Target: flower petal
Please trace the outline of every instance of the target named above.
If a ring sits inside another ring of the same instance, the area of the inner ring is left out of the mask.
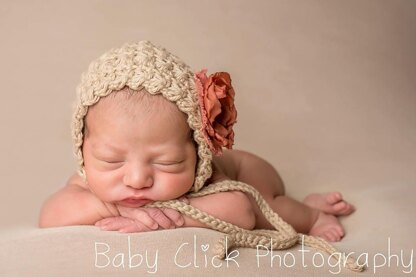
[[[222,147],[231,148],[234,143],[234,133],[232,127],[236,123],[237,113],[234,104],[234,99],[235,93],[231,83],[230,75],[226,72],[218,72],[207,77],[206,74],[207,70],[203,69],[195,74],[195,81],[198,93],[200,107],[202,119],[202,131],[207,142],[212,152],[217,155],[222,153]]]

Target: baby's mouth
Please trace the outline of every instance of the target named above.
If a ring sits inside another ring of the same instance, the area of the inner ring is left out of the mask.
[[[120,201],[120,204],[122,204],[126,206],[133,207],[139,207],[143,206],[148,203],[152,201],[153,200],[147,199],[139,199],[131,198],[127,198]]]

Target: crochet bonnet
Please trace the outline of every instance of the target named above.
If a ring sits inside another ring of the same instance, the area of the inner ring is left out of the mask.
[[[137,43],[128,43],[119,48],[110,50],[91,63],[87,71],[82,74],[81,82],[77,88],[77,99],[72,121],[72,133],[75,154],[78,162],[78,173],[85,178],[84,161],[82,152],[85,118],[89,107],[97,103],[101,97],[105,97],[114,91],[122,90],[126,86],[134,91],[145,89],[149,93],[153,95],[161,94],[166,99],[176,104],[179,110],[187,115],[187,123],[193,131],[193,138],[197,145],[197,160],[195,181],[190,191],[198,191],[211,176],[212,172],[212,154],[221,154],[221,146],[232,147],[234,134],[231,127],[235,122],[236,113],[233,102],[234,98],[234,92],[231,86],[231,80],[228,73],[220,72],[207,78],[205,69],[195,74],[188,65],[162,47],[157,46],[148,41],[141,41]],[[211,81],[211,95],[207,95],[206,91],[209,81]],[[210,107],[214,111],[211,115],[211,122],[208,114]],[[222,122],[212,122],[216,118],[222,118]],[[217,97],[224,99],[217,99],[213,102],[208,98]],[[221,111],[221,102],[225,105]]]

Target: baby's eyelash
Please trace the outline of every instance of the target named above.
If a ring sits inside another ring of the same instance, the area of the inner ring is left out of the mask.
[[[173,165],[182,163],[184,161],[173,161],[171,162],[158,162],[155,164],[164,165]]]
[[[108,163],[113,164],[121,163],[123,161],[108,161],[104,160],[104,162]]]

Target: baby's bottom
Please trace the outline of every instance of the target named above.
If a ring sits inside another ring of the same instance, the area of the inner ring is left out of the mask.
[[[243,159],[238,176],[238,180],[251,185],[258,190],[265,200],[275,212],[287,222],[294,227],[297,232],[312,235],[319,236],[329,241],[339,241],[344,235],[344,230],[337,217],[339,215],[348,215],[354,211],[354,207],[342,199],[341,193],[335,192],[320,194],[310,194],[301,202],[285,195],[285,191],[283,182],[275,169],[268,163],[260,158],[254,156],[249,159]],[[249,195],[250,200],[255,208],[256,220],[256,229],[275,229],[264,217],[254,199]]]

